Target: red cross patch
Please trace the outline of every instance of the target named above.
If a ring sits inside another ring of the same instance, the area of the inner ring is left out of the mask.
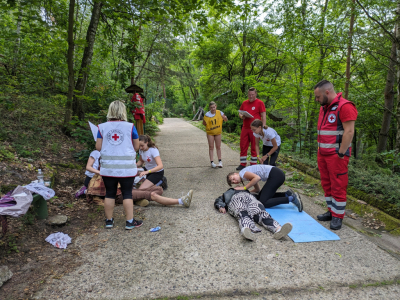
[[[330,123],[334,123],[336,120],[336,115],[332,113],[332,115],[331,113],[328,117],[328,122]]]
[[[118,145],[122,143],[124,139],[124,135],[122,131],[117,129],[113,129],[107,133],[107,138],[108,142],[112,145]]]
[[[147,158],[147,162],[150,162],[151,161],[151,157],[148,156]]]

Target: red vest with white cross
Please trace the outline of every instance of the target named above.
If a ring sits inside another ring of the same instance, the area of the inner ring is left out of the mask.
[[[340,113],[341,107],[345,104],[350,103],[355,106],[353,102],[347,100],[342,97],[342,93],[338,93],[336,97],[330,105],[326,105],[320,108],[320,112],[318,122],[318,138],[317,136],[319,154],[324,155],[328,155],[337,154],[339,150],[341,144],[344,131],[343,125],[340,119]],[[347,156],[351,156],[351,146],[346,150],[345,155]]]

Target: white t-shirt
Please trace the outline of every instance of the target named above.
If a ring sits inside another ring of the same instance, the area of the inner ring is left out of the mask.
[[[95,159],[94,163],[92,167],[97,170],[99,169],[99,164],[100,152],[96,150],[95,150],[90,153],[90,157],[93,157]],[[91,178],[93,177],[95,173],[89,172],[91,171],[86,170],[85,175],[86,175]]]
[[[273,128],[268,127],[267,129],[263,129],[264,136],[262,138],[262,136],[255,133],[252,134],[257,138],[258,138],[262,139],[263,143],[263,145],[272,147],[273,146],[271,141],[274,137],[275,138],[278,146],[282,145],[281,144],[281,138]]]
[[[146,151],[139,150],[139,152],[141,159],[145,162],[145,166],[147,170],[153,169],[153,168],[157,167],[157,164],[155,160],[155,157],[160,156],[159,151],[157,148],[153,147],[148,147],[150,148]],[[164,169],[157,171],[159,172],[163,170]]]
[[[209,111],[204,115],[211,118],[215,116],[215,114],[212,114],[211,111]],[[224,114],[221,110],[220,112],[222,117]]]
[[[259,176],[261,179],[261,180],[266,182],[268,180],[269,174],[271,170],[274,166],[267,165],[263,165],[257,164],[259,165],[254,165],[246,167],[239,172],[239,175],[243,180],[248,181],[250,181],[248,179],[244,178],[244,176],[246,172],[250,172],[255,174]]]

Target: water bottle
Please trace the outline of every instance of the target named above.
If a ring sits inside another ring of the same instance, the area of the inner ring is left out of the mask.
[[[44,184],[44,175],[41,169],[38,169],[38,173],[37,177],[38,179],[38,183],[40,183]]]

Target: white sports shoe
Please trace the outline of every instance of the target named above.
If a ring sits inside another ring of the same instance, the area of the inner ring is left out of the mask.
[[[222,161],[219,161],[218,167],[221,168],[223,167]]]
[[[184,206],[187,208],[189,208],[191,203],[193,192],[193,190],[190,190],[185,196],[181,198],[182,201]]]
[[[278,240],[286,236],[290,233],[293,227],[291,223],[285,223],[280,229],[280,230],[274,233],[273,238]]]
[[[212,168],[216,168],[218,166],[213,162],[212,161],[211,166]]]
[[[249,228],[245,227],[244,226],[241,230],[241,232],[242,236],[249,240],[254,241],[256,238],[254,234],[253,234]]]

